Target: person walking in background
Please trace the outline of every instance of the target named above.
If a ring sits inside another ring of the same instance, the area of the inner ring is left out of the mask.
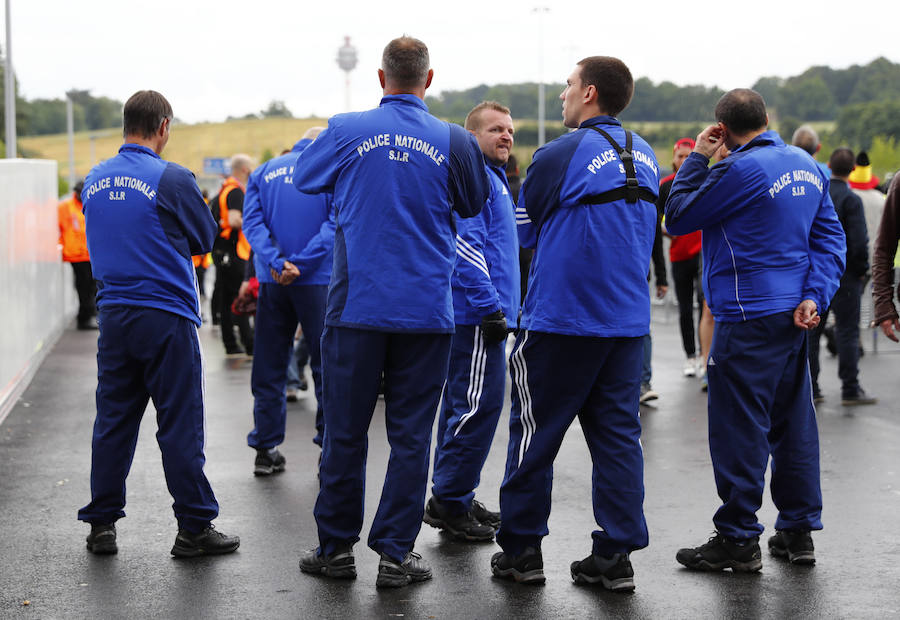
[[[62,248],[62,260],[72,265],[75,287],[79,302],[76,323],[78,330],[88,330],[97,329],[95,300],[96,294],[96,286],[92,272],[85,230],[85,220],[81,198],[84,182],[80,179],[74,186],[72,196],[58,204],[59,243]]]
[[[243,208],[246,185],[254,164],[248,155],[236,154],[231,159],[231,172],[224,182],[219,192],[210,202],[210,206],[219,223],[219,232],[214,245],[212,255],[216,270],[216,287],[218,296],[214,292],[214,301],[218,306],[218,316],[226,355],[253,355],[253,332],[249,316],[234,316],[231,307],[238,295],[246,270],[246,263],[250,259],[251,247],[243,232]],[[237,343],[234,332],[235,324],[239,330],[241,345]]]
[[[674,286],[679,310],[679,323],[683,347],[687,359],[683,368],[683,375],[692,377],[696,376],[701,365],[701,361],[697,354],[697,340],[694,320],[694,306],[696,298],[698,324],[701,318],[704,297],[701,282],[701,233],[697,230],[684,235],[672,235],[665,225],[664,229],[671,237],[669,252]],[[663,210],[673,182],[680,167],[695,146],[694,140],[690,138],[682,138],[676,142],[673,148],[672,173],[660,181],[659,209]]]
[[[876,404],[878,399],[867,394],[860,385],[858,378],[860,305],[862,292],[869,273],[867,228],[861,199],[849,189],[847,181],[854,166],[854,154],[849,148],[841,147],[832,152],[829,160],[830,176],[829,193],[846,238],[846,267],[840,281],[840,285],[828,308],[821,312],[821,324],[809,334],[809,365],[814,403],[822,403],[825,399],[819,385],[819,341],[829,313],[833,312],[835,319],[834,335],[837,347],[838,361],[838,375],[841,381],[841,401],[844,406]]]

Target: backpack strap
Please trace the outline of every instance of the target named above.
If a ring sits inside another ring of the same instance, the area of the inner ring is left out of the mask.
[[[656,202],[656,195],[648,188],[639,186],[635,170],[632,145],[632,134],[629,130],[625,130],[626,142],[624,149],[605,131],[595,126],[589,126],[589,128],[601,134],[616,150],[625,170],[627,185],[598,194],[585,197],[581,200],[581,204],[603,204],[623,199],[630,205],[640,199],[650,202]]]

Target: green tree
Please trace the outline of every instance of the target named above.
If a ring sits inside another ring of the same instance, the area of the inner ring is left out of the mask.
[[[828,120],[833,118],[837,110],[834,98],[825,81],[821,76],[804,76],[789,79],[781,89],[779,95],[780,99],[779,112],[782,116],[789,116],[806,120]]]
[[[276,117],[285,118],[293,118],[293,115],[282,100],[272,100],[266,109],[261,111],[262,118]]]

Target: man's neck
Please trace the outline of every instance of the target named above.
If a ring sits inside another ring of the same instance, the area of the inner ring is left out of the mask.
[[[744,134],[738,135],[731,133],[730,138],[734,146],[728,145],[729,150],[735,150],[748,143],[760,135],[766,132],[768,128],[764,126],[763,128],[751,131]]]
[[[136,144],[150,149],[160,156],[162,149],[157,149],[159,142],[155,138],[145,138],[141,136],[133,134],[129,134],[124,137],[125,143]]]
[[[426,89],[424,87],[419,89],[406,89],[386,87],[383,90],[383,96],[402,95],[413,95],[424,101]]]

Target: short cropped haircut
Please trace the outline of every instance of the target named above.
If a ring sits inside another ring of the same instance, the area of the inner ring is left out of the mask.
[[[384,49],[382,59],[382,69],[385,75],[386,82],[401,88],[412,88],[421,86],[425,84],[430,66],[430,60],[427,46],[420,40],[407,36],[403,36],[389,42]]]
[[[465,120],[464,126],[466,130],[473,131],[477,131],[482,124],[481,120],[482,112],[486,110],[493,110],[505,115],[510,115],[510,109],[495,101],[483,101],[475,106],[468,114]]]
[[[230,160],[230,168],[232,172],[239,170],[244,170],[248,172],[252,171],[254,167],[253,160],[248,154],[239,153],[232,156]]]
[[[632,98],[634,90],[634,82],[631,72],[625,64],[617,58],[606,56],[593,56],[582,59],[578,64],[581,68],[581,80],[583,86],[593,85],[598,92],[598,103],[602,111],[611,116],[616,116],[628,106]]]
[[[132,95],[125,104],[123,115],[124,119],[123,132],[124,136],[135,135],[147,139],[152,137],[160,127],[164,119],[173,117],[173,111],[171,106],[164,96],[154,90],[141,90]]]
[[[834,176],[841,177],[849,176],[855,166],[855,156],[852,150],[847,147],[839,147],[834,150],[829,159],[829,166]]]
[[[809,125],[804,124],[797,128],[792,137],[792,145],[802,149],[811,155],[815,155],[820,144],[819,136],[815,130]]]
[[[767,125],[767,116],[765,102],[760,94],[750,89],[734,89],[724,94],[719,100],[715,109],[715,117],[717,121],[723,123],[730,131],[739,135],[763,128]]]

